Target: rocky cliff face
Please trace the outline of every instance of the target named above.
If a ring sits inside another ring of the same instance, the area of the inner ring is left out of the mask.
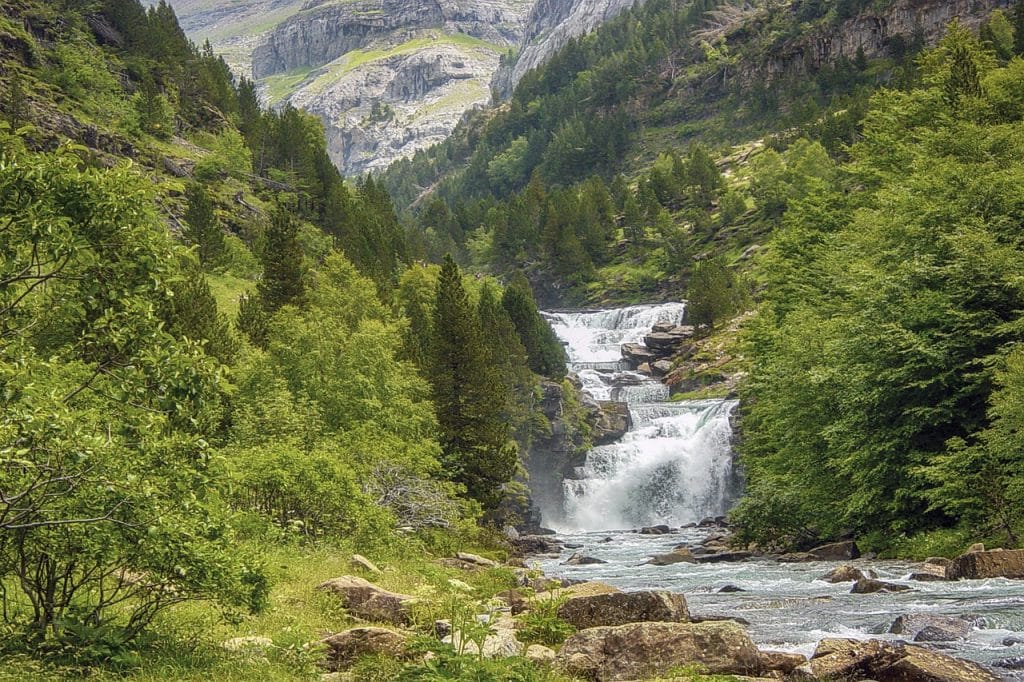
[[[626,9],[643,0],[537,0],[529,15],[517,58],[509,65],[505,66],[496,74],[493,86],[502,96],[509,96],[521,78],[529,71],[541,65],[572,38],[585,34]]]
[[[466,111],[491,101],[490,83],[502,53],[520,42],[530,1],[524,0],[309,0],[300,10],[266,35],[253,53],[252,69],[270,105],[289,103],[319,116],[325,123],[332,158],[345,174],[354,175],[383,169],[398,159],[446,139]]]
[[[562,383],[544,381],[541,386],[543,395],[541,409],[551,426],[550,434],[535,439],[527,452],[526,465],[529,475],[529,485],[532,502],[543,514],[542,523],[557,525],[563,521],[564,499],[563,481],[577,476],[576,471],[586,463],[586,451],[590,446],[608,444],[621,439],[631,426],[631,418],[625,403],[594,401],[581,392],[579,385],[569,381]]]
[[[944,34],[947,25],[955,19],[968,28],[975,29],[988,17],[992,10],[1010,5],[1008,0],[897,0],[879,8],[870,7],[859,15],[836,25],[812,33],[772,51],[771,55],[760,64],[752,65],[744,71],[743,78],[749,82],[797,77],[810,73],[841,58],[854,59],[859,49],[869,58],[889,55],[898,49],[901,44],[907,46],[915,44],[930,46],[936,44]]]

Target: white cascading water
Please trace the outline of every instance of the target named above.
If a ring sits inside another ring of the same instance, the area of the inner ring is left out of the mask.
[[[668,388],[660,382],[628,369],[622,361],[621,345],[625,343],[641,343],[655,323],[680,323],[686,307],[680,302],[589,312],[544,313],[554,330],[566,346],[570,370],[579,376],[584,392],[596,400],[615,400],[627,403],[633,423],[630,431],[617,443],[592,448],[585,461],[564,484],[564,531],[602,530],[660,524],[680,525],[725,513],[733,496],[730,416],[737,401],[717,400],[667,402]]]

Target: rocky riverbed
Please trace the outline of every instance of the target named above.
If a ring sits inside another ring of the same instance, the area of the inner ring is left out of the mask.
[[[519,656],[578,680],[649,680],[681,667],[697,665],[709,673],[729,674],[743,680],[922,682],[990,682],[1019,679],[1020,649],[1024,644],[1024,550],[988,550],[978,547],[949,562],[937,559],[922,563],[877,561],[861,558],[854,542],[812,548],[799,562],[737,550],[727,545],[727,529],[710,519],[702,527],[682,529],[655,527],[600,536],[524,536],[512,542],[525,559],[512,558],[505,566],[473,554],[460,553],[435,563],[470,575],[495,569],[514,572],[518,586],[479,603],[474,622],[487,626],[485,637],[470,637],[458,623],[440,619],[432,626],[437,637],[466,653],[488,657]],[[412,660],[419,655],[409,648],[423,596],[394,593],[373,584],[379,569],[361,557],[353,557],[354,574],[327,581],[318,588],[336,598],[349,615],[367,622],[324,638],[325,664],[332,679],[355,679],[346,672],[361,656],[377,653]],[[549,647],[523,642],[522,629],[530,612],[540,609],[572,628],[562,644]],[[833,611],[844,629],[815,630],[815,613]],[[869,580],[906,588],[858,595],[855,586]],[[660,565],[648,559],[673,553],[684,558]],[[771,610],[783,616],[767,628],[764,615]],[[915,569],[939,579],[912,580]],[[791,586],[781,588],[778,577],[788,571]],[[999,658],[979,654],[983,647],[1004,654]],[[867,613],[878,626],[860,628]],[[794,586],[812,584],[815,597]],[[641,566],[635,561],[643,551],[649,557]],[[830,606],[805,609],[801,602]]]

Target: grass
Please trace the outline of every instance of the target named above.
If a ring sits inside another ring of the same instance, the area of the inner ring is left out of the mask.
[[[207,279],[213,295],[217,302],[218,310],[233,321],[237,315],[241,295],[253,289],[255,282],[226,273],[207,273]]]
[[[275,75],[263,79],[262,83],[266,89],[266,94],[269,104],[274,105],[283,101],[293,94],[306,79],[312,71],[312,67],[301,67],[282,74]]]
[[[341,575],[361,575],[349,564],[353,548],[344,545],[315,547],[269,543],[260,547],[273,586],[269,606],[264,612],[235,621],[225,620],[214,606],[200,602],[184,604],[165,611],[153,625],[153,643],[141,651],[136,666],[128,670],[60,668],[24,657],[0,658],[0,679],[27,682],[88,677],[93,680],[127,680],[141,682],[173,680],[204,682],[229,682],[253,680],[295,681],[320,679],[320,652],[315,643],[326,636],[357,624],[341,607],[338,598],[315,589],[320,583]],[[412,540],[398,540],[372,557],[383,572],[366,578],[387,589],[419,597],[422,603],[415,609],[413,629],[424,634],[432,632],[434,619],[445,617],[443,604],[455,597],[466,602],[484,601],[500,591],[516,586],[516,578],[511,569],[502,567],[470,572],[439,566],[421,544]],[[267,637],[273,645],[231,652],[222,643],[237,637]],[[454,578],[471,586],[469,592],[461,585],[450,582]],[[528,679],[544,680],[562,679],[546,675]],[[507,664],[521,666],[527,663],[521,658]]]
[[[503,47],[463,34],[438,34],[431,32],[431,35],[414,38],[399,45],[383,49],[360,49],[349,52],[333,62],[308,84],[308,90],[315,93],[322,92],[344,75],[366,64],[402,55],[408,54],[432,47],[451,46],[467,50],[481,50],[497,54],[502,51]]]

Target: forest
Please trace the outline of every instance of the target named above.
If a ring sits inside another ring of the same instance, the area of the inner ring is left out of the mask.
[[[376,177],[343,179],[330,160],[321,122],[295,108],[262,108],[255,83],[234,76],[209,45],[192,45],[165,0],[146,8],[136,0],[20,0],[0,8],[0,573],[0,678],[25,679],[312,679],[321,669],[320,635],[349,615],[313,586],[348,571],[353,553],[386,565],[381,584],[421,598],[411,618],[422,657],[367,657],[357,680],[570,679],[520,657],[488,659],[439,645],[432,629],[441,618],[472,634],[476,605],[521,584],[509,565],[469,573],[435,561],[466,550],[505,560],[508,529],[531,521],[524,461],[533,441],[551,435],[541,386],[558,385],[572,395],[564,350],[537,307],[685,298],[698,333],[715,338],[742,312],[742,329],[724,339],[742,359],[738,453],[747,488],[731,517],[741,541],[792,550],[847,537],[888,556],[953,555],[977,539],[1019,548],[1024,521],[1024,1],[989,15],[976,33],[953,22],[937,46],[894,44],[886,57],[840,61],[804,80],[749,88],[731,76],[782,35],[852,17],[864,2],[804,2],[733,17],[717,3],[649,0],[569,45],[521,82],[507,104],[469,116],[449,141]],[[523,642],[554,644],[568,635],[550,603],[527,616]],[[252,656],[225,644],[268,634],[271,643]],[[754,23],[764,32],[755,40],[738,39]],[[708,15],[730,21],[709,34]]]

